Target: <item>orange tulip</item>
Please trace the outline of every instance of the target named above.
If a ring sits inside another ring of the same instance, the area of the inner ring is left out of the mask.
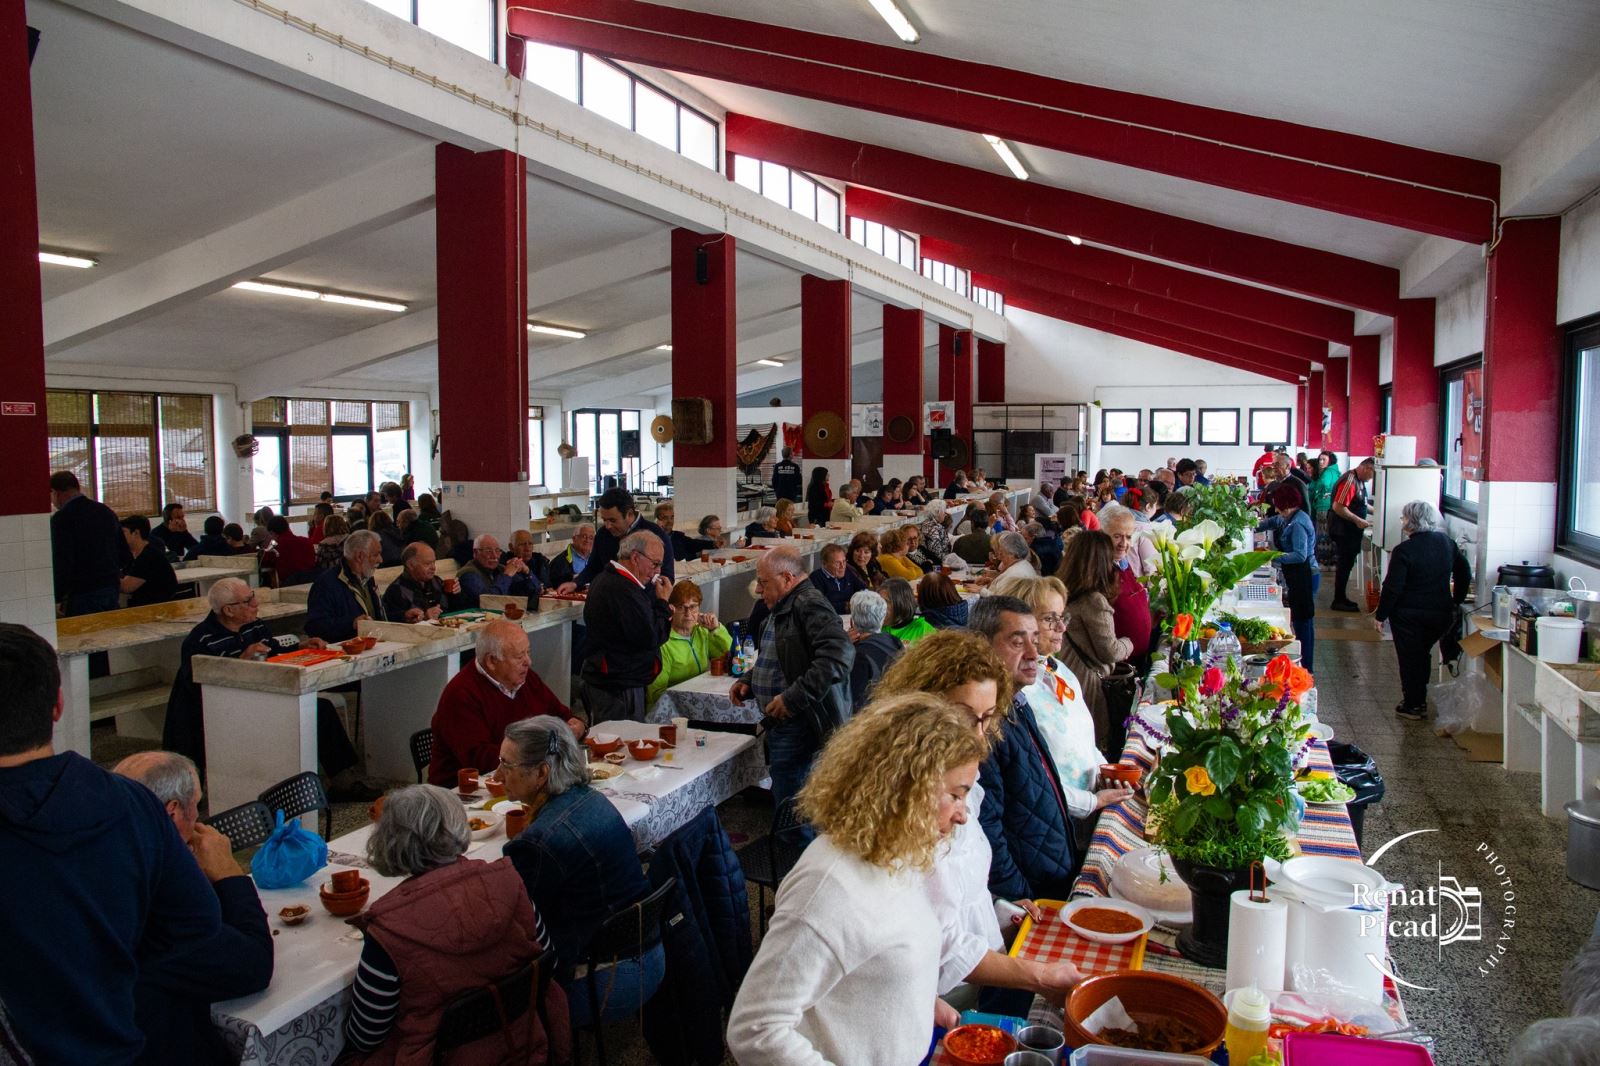
[[[1174,620],[1172,632],[1175,639],[1180,640],[1187,640],[1191,635],[1194,625],[1194,617],[1189,614],[1178,614]]]

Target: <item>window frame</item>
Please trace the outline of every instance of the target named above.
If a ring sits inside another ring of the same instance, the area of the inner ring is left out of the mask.
[[[1247,410],[1249,447],[1262,447],[1268,444],[1288,446],[1294,434],[1294,409],[1290,407],[1252,407]],[[1258,412],[1263,413],[1280,413],[1284,416],[1286,428],[1284,438],[1269,440],[1257,437],[1255,419]]]
[[[1158,445],[1189,446],[1194,430],[1192,409],[1187,408],[1153,407],[1150,411],[1148,429],[1149,437],[1148,444],[1152,446]],[[1156,432],[1157,414],[1183,414],[1183,439],[1157,439]]]
[[[1576,474],[1578,463],[1578,432],[1582,413],[1579,409],[1580,398],[1577,393],[1580,378],[1579,354],[1587,349],[1600,348],[1600,315],[1593,315],[1570,324],[1565,331],[1562,384],[1562,440],[1557,485],[1557,506],[1556,553],[1593,566],[1600,566],[1600,535],[1586,533],[1575,528],[1576,495],[1580,488]]]
[[[405,432],[404,452],[410,465],[412,427],[408,411],[405,426],[380,431],[377,427],[379,405],[394,404],[409,409],[409,400],[379,399],[353,401],[346,397],[287,396],[263,398],[281,400],[284,404],[284,424],[257,426],[252,419],[250,431],[259,443],[259,448],[274,447],[279,454],[279,481],[276,511],[285,513],[295,508],[315,505],[317,499],[296,499],[292,497],[293,471],[291,460],[291,440],[296,434],[292,430],[294,423],[289,419],[290,405],[295,402],[326,404],[328,413],[329,481],[325,490],[332,492],[336,484],[333,437],[365,437],[367,465],[367,488],[356,494],[337,494],[333,496],[335,502],[348,503],[363,498],[383,484],[377,470],[376,440],[378,432]],[[367,425],[340,424],[335,421],[333,405],[340,402],[358,402],[367,404]]]
[[[1144,413],[1143,408],[1101,408],[1101,446],[1139,446],[1143,443]],[[1123,439],[1113,440],[1108,435],[1108,417],[1114,414],[1133,414],[1135,421],[1133,439],[1129,440]]]
[[[1392,431],[1393,403],[1393,383],[1379,386],[1379,415],[1380,433],[1386,435]]]
[[[1455,436],[1451,435],[1457,427],[1448,426],[1449,414],[1448,390],[1451,385],[1463,381],[1465,374],[1474,369],[1482,369],[1484,365],[1483,352],[1475,355],[1438,367],[1439,391],[1439,438],[1446,460],[1453,459]],[[1441,509],[1445,514],[1476,522],[1479,514],[1479,502],[1449,493],[1451,462],[1441,461],[1442,471],[1440,492]],[[1463,390],[1463,406],[1466,397]]]
[[[1198,409],[1195,424],[1195,435],[1198,446],[1240,446],[1243,428],[1241,409],[1236,407],[1228,408],[1213,408],[1203,407]],[[1209,414],[1231,414],[1233,418],[1233,433],[1231,439],[1208,439],[1205,434],[1205,416]]]
[[[168,502],[182,502],[186,509],[209,514],[218,510],[218,493],[216,433],[216,398],[213,394],[158,390],[82,388],[48,388],[45,409],[47,440],[57,436],[50,432],[48,394],[53,393],[81,395],[87,398],[87,422],[83,423],[85,452],[85,477],[81,478],[85,494],[99,501],[104,495],[98,445],[101,423],[100,397],[133,396],[148,398],[151,412],[147,433],[143,434],[149,443],[150,467],[148,478],[154,509],[144,513],[151,517],[158,516]],[[169,479],[164,441],[163,398],[199,399],[205,410],[202,427],[198,430],[205,445],[204,463],[207,495],[198,502],[173,500],[168,491]]]
[[[736,152],[728,152],[726,178],[782,207],[832,230],[848,236],[843,209],[843,198],[839,191],[811,172]],[[812,211],[809,215],[794,206],[794,190],[797,178],[812,185]],[[754,168],[755,183],[752,185],[738,179],[736,174],[741,162]],[[830,201],[837,224],[832,226],[822,220],[821,204]],[[768,167],[774,171],[773,182],[783,186],[781,200],[767,189]]]

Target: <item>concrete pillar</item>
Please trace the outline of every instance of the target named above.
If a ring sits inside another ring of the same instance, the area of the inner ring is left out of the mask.
[[[1324,446],[1323,442],[1324,438],[1322,429],[1325,387],[1324,386],[1325,372],[1313,369],[1310,374],[1307,392],[1307,423],[1304,439],[1307,449],[1319,450]]]
[[[673,480],[677,527],[692,531],[705,514],[719,515],[728,531],[738,528],[737,515],[735,436],[737,419],[736,356],[737,325],[736,302],[736,243],[734,237],[677,229],[672,233],[671,254],[672,381],[674,398],[703,398],[711,402],[711,439],[709,444],[673,443]]]
[[[807,446],[804,464],[808,471],[819,465],[827,468],[835,498],[850,477],[852,407],[851,360],[852,354],[851,287],[849,280],[831,280],[805,274],[801,280],[801,369],[802,425],[809,425],[814,416],[826,413],[837,415],[843,423],[843,433],[839,448],[828,456],[815,455]]]
[[[440,442],[441,505],[466,524],[472,534],[491,533],[504,543],[514,529],[525,528],[528,520],[527,440],[528,368],[526,316],[526,174],[523,159],[507,151],[476,153],[443,143],[436,148]]]
[[[973,394],[972,353],[973,333],[969,330],[958,330],[953,327],[941,324],[939,328],[938,375],[940,399],[952,401],[954,405],[955,435],[966,445],[969,457],[965,465],[970,470],[972,465],[970,456],[973,438]],[[939,483],[941,487],[949,483],[960,464],[941,462],[938,471]]]
[[[1006,396],[1006,344],[979,338],[977,344],[977,403],[1004,403]]]
[[[1372,454],[1372,440],[1379,432],[1381,413],[1381,398],[1379,380],[1379,351],[1381,338],[1376,335],[1358,335],[1353,338],[1348,375],[1348,448],[1353,463]]]
[[[1441,459],[1439,436],[1439,375],[1434,365],[1435,299],[1401,299],[1394,321],[1393,388],[1393,408],[1392,431],[1395,435],[1416,437],[1416,457]]]
[[[1297,385],[1296,392],[1297,401],[1296,414],[1296,423],[1290,435],[1290,444],[1291,450],[1305,447],[1308,436],[1307,426],[1309,418],[1309,404],[1308,400],[1309,382],[1302,382]]]
[[[884,305],[883,312],[883,415],[885,429],[882,472],[885,479],[899,477],[902,481],[923,474],[925,439],[923,429],[923,342],[924,316],[921,310]],[[910,440],[902,442],[893,441],[888,435],[889,423],[897,417],[910,418],[915,428]]]
[[[1331,424],[1327,439],[1323,446],[1339,455],[1347,455],[1350,449],[1348,426],[1349,376],[1350,358],[1330,358],[1325,361],[1324,403],[1330,411]]]
[[[1554,555],[1557,503],[1555,473],[1560,467],[1562,340],[1556,321],[1560,219],[1506,220],[1488,264],[1483,384],[1484,411],[1476,570],[1480,591],[1492,585],[1499,565],[1526,560],[1549,563]]]
[[[0,571],[0,621],[27,625],[53,644],[56,638],[52,558],[49,534],[49,461],[41,299],[38,217],[25,4],[6,4],[0,12],[0,294],[7,328],[0,330],[0,365],[5,368],[0,393],[0,456],[0,539],[9,545]]]

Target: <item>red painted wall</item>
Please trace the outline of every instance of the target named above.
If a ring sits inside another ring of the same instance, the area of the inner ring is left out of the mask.
[[[1376,335],[1356,335],[1352,343],[1349,371],[1348,408],[1348,445],[1351,456],[1365,457],[1371,454],[1373,438],[1378,434],[1381,421],[1379,374],[1379,358],[1380,338]]]
[[[1324,403],[1324,372],[1313,370],[1310,375],[1307,406],[1307,422],[1305,436],[1305,441],[1308,447],[1320,450],[1324,446],[1322,430],[1322,410]]]
[[[1435,302],[1433,298],[1401,300],[1394,324],[1393,391],[1393,434],[1401,436],[1414,436],[1417,442],[1416,457],[1440,459],[1439,428],[1439,376],[1434,364]]]
[[[851,401],[851,286],[849,280],[831,280],[805,274],[801,280],[801,303],[802,417],[807,422],[819,412],[831,412],[842,418],[845,437],[842,448],[828,459],[848,461],[851,457],[850,430],[852,420]]]
[[[680,228],[673,231],[671,243],[672,381],[674,398],[702,397],[711,400],[712,443],[701,445],[673,444],[673,464],[687,468],[734,468],[737,418],[736,358],[736,239],[724,234],[703,234]],[[697,255],[701,248],[705,250],[707,283],[697,281]]]
[[[978,339],[977,344],[977,401],[984,403],[1004,403],[1006,395],[1006,344],[984,339]]]
[[[1346,358],[1328,358],[1325,363],[1327,369],[1324,384],[1324,401],[1331,411],[1331,430],[1323,447],[1336,452],[1348,451],[1348,376],[1350,360]]]
[[[973,405],[973,332],[941,324],[939,330],[938,369],[939,399],[954,401],[955,435],[965,441],[970,451],[972,443]],[[940,481],[948,485],[957,468],[951,463],[940,463]]]
[[[1484,389],[1487,405],[1484,427],[1484,479],[1496,481],[1550,481],[1559,465],[1560,431],[1561,334],[1556,323],[1557,276],[1560,238],[1560,218],[1506,221],[1488,265],[1484,371]]]
[[[883,305],[883,416],[885,428],[893,417],[902,415],[911,418],[917,428],[914,436],[907,442],[895,442],[885,434],[883,441],[883,454],[920,455],[924,453],[923,414],[923,340],[924,318],[922,310]]]

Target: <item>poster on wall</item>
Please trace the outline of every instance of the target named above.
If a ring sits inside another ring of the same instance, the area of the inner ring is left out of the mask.
[[[1482,428],[1484,401],[1482,383],[1482,366],[1466,371],[1462,374],[1463,402],[1459,435],[1461,443],[1461,471],[1464,479],[1474,481],[1481,480]]]
[[[881,403],[874,404],[857,404],[852,406],[852,433],[854,437],[881,437],[883,428],[883,407]]]
[[[1070,476],[1069,463],[1072,457],[1066,454],[1046,454],[1042,453],[1035,456],[1035,482],[1057,484],[1062,479]]]
[[[936,429],[949,429],[953,431],[955,426],[953,401],[932,401],[924,403],[924,433],[930,433]]]

